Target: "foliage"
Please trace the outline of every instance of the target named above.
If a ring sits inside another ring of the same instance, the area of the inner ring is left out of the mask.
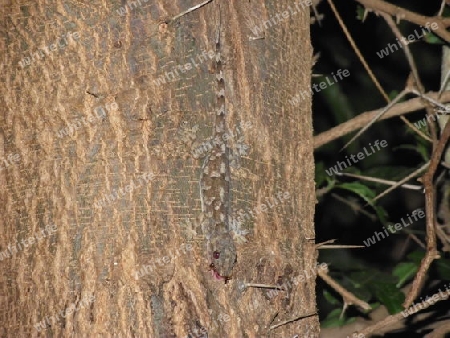
[[[398,181],[429,161],[432,153],[432,144],[407,126],[397,117],[377,122],[344,150],[338,151],[352,137],[353,133],[337,139],[316,149],[316,184],[319,202],[316,217],[317,232],[316,241],[323,242],[334,238],[341,245],[363,245],[364,240],[383,230],[389,224],[396,223],[417,208],[424,210],[424,191],[398,188],[381,198],[374,201],[375,197],[389,187],[385,183],[368,181],[339,174],[330,175],[329,169],[348,159],[376,140],[386,140],[389,146],[373,153],[339,172],[354,174],[391,181]],[[320,250],[320,260],[330,264],[330,275],[351,293],[370,304],[372,309],[383,305],[391,315],[403,311],[406,292],[418,270],[425,252],[412,236],[422,243],[426,243],[425,222],[424,218],[371,246],[360,249]],[[341,68],[350,70],[351,77],[336,83],[328,89],[313,95],[313,110],[316,136],[365,112],[383,108],[388,104],[373,83],[342,32],[327,3],[322,3],[318,8],[319,12],[326,14],[321,26],[315,25],[312,29],[313,44],[320,57],[312,72],[326,76]],[[411,71],[403,50],[399,49],[382,57],[377,52],[396,42],[396,38],[383,19],[365,11],[363,7],[355,4],[352,11],[348,2],[336,5],[356,44],[385,91],[389,93],[389,99],[393,100],[404,89]],[[444,42],[435,32],[427,32],[422,39],[411,44],[410,48],[426,92],[439,89],[441,47]],[[333,288],[321,283],[322,327],[344,326],[367,314],[352,306],[344,312],[344,300]],[[434,285],[450,280],[450,258],[441,252],[441,258],[433,262],[429,271],[429,277],[421,292],[425,296],[434,294]],[[426,16],[436,15],[441,3],[437,2],[430,13],[431,3],[396,1],[396,5]],[[397,25],[404,37],[420,28],[416,25],[404,20]],[[425,109],[405,115],[412,123],[425,119]],[[420,186],[422,182],[412,179],[407,183]],[[427,127],[418,128],[426,135],[431,136]],[[410,100],[415,95],[407,95],[400,102]],[[440,168],[438,174],[444,178],[445,168]],[[448,6],[442,16],[447,16]],[[437,209],[443,202],[437,201]],[[443,247],[439,241],[438,251]]]

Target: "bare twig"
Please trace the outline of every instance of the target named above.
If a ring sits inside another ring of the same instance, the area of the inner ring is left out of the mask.
[[[400,313],[397,314],[388,316],[382,320],[374,324],[367,327],[360,331],[358,331],[358,334],[361,334],[363,338],[364,337],[368,337],[375,333],[376,333],[385,328],[391,326],[397,322],[398,322],[404,319],[404,316]]]
[[[450,71],[449,71],[444,78],[444,80],[442,82],[441,87],[439,93],[440,94],[442,94],[442,91],[443,93],[447,85],[448,81],[450,77]]]
[[[282,322],[275,325],[270,326],[269,330],[272,330],[278,327],[295,321],[305,318],[311,317],[317,315],[317,312],[316,312],[305,315],[302,315]]]
[[[418,295],[423,284],[429,267],[434,260],[440,257],[436,247],[435,216],[434,207],[435,193],[433,183],[433,178],[441,159],[441,157],[450,136],[450,123],[447,123],[442,133],[439,141],[433,152],[428,170],[422,178],[422,182],[425,188],[425,200],[426,222],[427,244],[427,250],[425,256],[422,261],[420,267],[412,284],[411,289],[408,294],[403,305],[406,307],[410,306],[413,301]]]
[[[203,2],[188,9],[187,10],[180,13],[172,18],[167,20],[166,23],[172,22],[185,15],[207,4],[211,2],[213,0],[207,0]]]
[[[403,48],[402,48],[404,52],[413,75],[416,85],[420,92],[423,92],[423,86],[420,80],[416,66],[410,50],[408,44],[406,44],[402,38],[403,37],[396,25],[391,16],[384,13],[381,13],[381,15],[385,20],[392,31],[396,37],[400,42],[402,44]]]
[[[355,53],[363,65],[372,81],[386,101],[388,104],[390,100],[387,94],[384,90],[376,77],[370,68],[362,54],[356,44],[348,30],[339,13],[335,7],[332,0],[328,0],[329,4],[345,35]],[[400,118],[405,124],[422,137],[426,139],[431,141],[427,136],[412,124],[404,117],[400,115]],[[358,134],[351,142],[359,136]],[[364,15],[368,14],[366,10]],[[344,148],[350,143],[349,142]]]
[[[403,46],[403,50],[405,54],[407,60],[412,72],[416,85],[421,97],[423,97],[424,87],[421,82],[415,62],[411,52],[408,45],[404,41],[403,37],[400,32],[390,15],[384,14],[386,13],[381,13],[381,14],[397,38]],[[437,136],[437,132],[436,123],[430,121],[430,119],[427,119],[434,145],[436,142]],[[432,116],[433,112],[432,108],[428,102],[426,105],[427,116]]]
[[[363,334],[363,336],[368,336],[373,333],[378,332],[382,329],[388,327],[397,322],[404,319],[405,315],[402,313],[398,313],[394,315],[391,315],[376,323],[363,329],[363,330],[359,331],[360,334]],[[445,300],[449,297],[444,298],[440,292],[426,299],[431,299],[435,302],[433,305],[443,300]],[[420,311],[424,310],[431,306],[429,303],[423,302],[422,306],[419,307],[419,311],[415,312],[416,313]],[[447,290],[447,295],[449,293]],[[410,314],[408,313],[406,317]]]
[[[446,106],[442,104],[438,101],[421,93],[414,89],[411,92],[416,95],[423,98],[423,99],[436,106],[440,108],[444,111],[448,110],[447,109]],[[443,91],[442,87],[439,92],[439,94],[438,99],[442,95]]]
[[[380,119],[383,114],[387,113],[387,111],[397,104],[403,97],[409,93],[411,93],[411,89],[404,89],[402,92],[397,95],[395,99],[391,102],[375,116],[373,118],[369,123],[365,126],[345,144],[341,150],[345,149],[348,145],[349,145],[365,131],[376,122]]]
[[[448,236],[441,227],[442,226],[436,226],[436,233],[441,242],[443,246],[442,251],[446,252],[450,252],[450,239]]]
[[[450,332],[450,324],[448,321],[446,322],[439,323],[436,329],[424,336],[424,338],[440,338],[445,336],[446,334],[446,333]]]
[[[245,288],[251,287],[258,288],[264,288],[273,289],[284,290],[283,288],[277,285],[261,284],[251,283],[247,283],[243,286],[245,286]]]
[[[352,119],[326,131],[314,137],[314,148],[317,148],[364,126],[380,113],[381,110],[375,110],[362,113]],[[421,98],[414,98],[405,102],[399,103],[379,118],[382,120],[409,113],[425,108],[425,105]],[[450,103],[450,91],[446,91],[442,94],[440,102],[443,103]],[[425,95],[435,100],[438,100],[438,93],[430,92]]]
[[[335,6],[332,0],[327,0],[339,24],[351,46],[362,64],[377,88],[387,101],[389,101],[388,95],[386,94],[378,80],[376,78],[366,61],[356,44]]]
[[[331,196],[342,203],[346,204],[347,205],[356,213],[360,212],[361,213],[373,221],[377,220],[376,219],[376,216],[365,210],[361,206],[356,200],[350,200],[333,193]]]
[[[425,251],[426,247],[422,241],[414,234],[412,233],[408,233],[408,236],[414,241],[422,248],[423,248]]]
[[[450,32],[446,32],[446,28],[449,24],[448,20],[441,18],[443,17],[435,16],[431,17],[423,16],[411,11],[409,11],[401,7],[396,6],[381,0],[355,0],[367,8],[373,10],[377,12],[383,12],[404,20],[423,26],[426,26],[427,23],[435,22],[438,26],[438,27],[434,32],[440,37],[447,42],[450,42]]]
[[[349,305],[354,305],[358,306],[364,310],[370,310],[371,308],[369,304],[368,303],[361,300],[354,295],[350,292],[345,289],[339,284],[329,276],[326,270],[321,270],[317,269],[317,274],[331,287],[342,296],[345,303]]]
[[[441,5],[439,10],[437,16],[442,16],[443,12],[445,8],[446,0],[441,0]]]
[[[400,118],[407,126],[419,135],[426,140],[430,142],[432,142],[432,140],[429,136],[425,134],[413,124],[405,117],[401,115]]]
[[[361,245],[324,245],[316,249],[342,249],[359,248],[365,248],[365,246]]]
[[[426,169],[429,164],[429,162],[427,162],[419,168],[410,174],[406,176],[406,177],[399,181],[394,185],[384,191],[378,195],[373,199],[372,198],[372,202],[374,202],[384,196],[398,187],[402,185],[409,180],[414,177],[418,175],[423,171]]]
[[[322,246],[330,243],[333,243],[337,240],[335,239],[332,239],[328,240],[324,242],[318,243],[315,245],[316,249],[318,249]]]
[[[335,175],[356,178],[367,181],[374,182],[387,185],[394,186],[398,185],[398,182],[374,177],[360,175],[348,173],[342,173],[340,172]],[[404,184],[400,185],[400,187],[405,189],[416,190],[422,190],[423,186],[421,185]]]

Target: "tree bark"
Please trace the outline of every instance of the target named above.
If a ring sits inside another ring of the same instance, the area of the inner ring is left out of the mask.
[[[287,102],[299,92],[310,89],[312,51],[309,38],[309,8],[294,7],[290,1],[213,1],[180,17],[176,16],[201,1],[99,1],[89,2],[49,0],[32,2],[8,1],[2,13],[2,57],[0,156],[2,168],[0,255],[3,276],[0,283],[1,336],[97,336],[184,337],[267,337],[318,336],[319,329],[315,301],[316,255],[313,220],[315,200],[311,104],[310,98],[297,107]],[[209,229],[205,226],[200,183],[207,160],[211,161],[211,148],[227,146],[231,185],[227,222],[237,254],[229,281],[218,280],[209,266],[214,260],[207,248]],[[220,49],[225,104],[226,138],[220,145],[214,143],[217,117],[217,69],[216,48]],[[284,290],[250,287],[248,283],[277,285]]]

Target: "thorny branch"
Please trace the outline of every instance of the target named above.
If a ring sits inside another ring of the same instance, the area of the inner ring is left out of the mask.
[[[358,58],[364,67],[367,73],[374,84],[387,103],[391,102],[390,101],[389,97],[385,90],[382,87],[379,81],[369,66],[355,42],[347,28],[339,13],[334,5],[333,0],[327,0],[334,14],[346,37]],[[428,137],[407,120],[403,115],[399,118],[415,132],[425,139],[429,139]],[[366,129],[387,111],[383,111],[375,118],[363,129],[348,142],[344,147],[344,148],[348,146],[355,139]],[[432,135],[434,135],[434,127],[432,130]],[[407,89],[403,90],[406,94]],[[390,108],[389,104],[386,110]],[[422,93],[422,88],[420,88]],[[398,97],[400,100],[400,95]],[[392,105],[395,103],[391,103]]]
[[[446,28],[450,26],[450,20],[437,16],[430,17],[424,16],[397,6],[390,4],[381,0],[355,0],[367,9],[372,10],[378,12],[382,12],[396,17],[400,20],[406,20],[412,23],[419,25],[424,26],[428,23],[435,22],[439,27],[435,30],[436,34],[448,43],[450,43],[450,33],[446,31]]]
[[[365,112],[355,117],[350,120],[339,125],[314,137],[314,149],[318,148],[323,145],[331,142],[336,139],[346,135],[365,126],[376,116],[383,110],[381,109]],[[398,116],[414,112],[425,108],[425,105],[421,98],[414,98],[405,102],[399,103],[386,112],[380,119],[381,120],[387,119]],[[450,91],[446,91],[441,96],[439,100],[439,93],[430,92],[425,95],[442,103],[450,103]]]
[[[346,306],[351,305],[355,305],[359,307],[364,310],[370,310],[371,306],[366,302],[360,299],[350,292],[343,287],[330,277],[326,271],[320,271],[318,270],[317,272],[320,277],[331,287],[343,297],[344,302]]]
[[[413,282],[412,287],[405,300],[404,307],[410,306],[418,294],[424,282],[428,270],[433,260],[439,258],[439,254],[436,248],[436,239],[435,224],[436,224],[434,208],[435,192],[433,184],[433,179],[446,145],[450,136],[450,123],[447,123],[442,133],[439,141],[433,152],[428,170],[425,174],[422,179],[425,189],[425,200],[426,222],[427,246],[426,254],[422,261],[418,272]]]
[[[393,20],[389,15],[382,13],[382,15],[397,38],[401,41],[406,58],[411,69],[416,86],[420,92],[419,96],[423,98],[424,87],[421,81],[415,62],[409,47],[402,39],[402,36],[399,30],[395,24]],[[430,121],[428,118],[427,120],[432,137],[433,141],[433,146],[435,146],[437,138],[436,123]],[[433,111],[432,107],[428,101],[427,101],[425,105],[426,108],[427,116],[433,116]]]
[[[391,16],[396,16],[397,22],[403,19],[422,26],[432,23],[436,23],[438,27],[434,31],[437,35],[450,44],[450,33],[445,29],[450,26],[450,19],[441,17],[443,5],[437,16],[427,17],[380,0],[356,0],[368,10],[373,11],[384,18],[394,34],[403,45],[403,49],[412,74],[403,92],[404,94],[413,92],[420,97],[401,103],[391,102],[386,108],[374,111],[366,112],[328,131],[316,136],[314,140],[314,147],[317,148],[331,141],[355,130],[363,128],[352,140],[357,137],[373,123],[379,119],[385,119],[395,116],[400,116],[421,109],[425,108],[427,112],[427,121],[432,137],[433,148],[430,162],[422,166],[419,170],[424,170],[428,167],[427,172],[423,175],[422,180],[425,190],[426,230],[426,254],[422,261],[403,306],[408,308],[418,295],[424,283],[427,272],[432,262],[440,257],[436,245],[435,192],[435,188],[433,184],[435,174],[446,146],[450,137],[450,123],[446,124],[439,139],[436,128],[436,124],[429,121],[433,113],[430,101],[435,100],[440,104],[450,102],[450,92],[444,92],[424,94],[424,88],[421,82],[412,54],[407,45],[403,43],[401,34]],[[327,0],[352,47],[380,92],[389,101],[386,94],[367,64],[345,26],[336,9],[332,0]],[[386,317],[386,318],[360,332],[367,334],[373,333],[382,328],[402,319],[402,313]],[[351,297],[345,290],[341,290],[335,282],[328,280],[329,276],[323,273],[321,277],[325,280],[343,295],[345,305],[350,303],[357,304],[358,300]],[[392,187],[394,188],[406,182],[409,176]],[[412,127],[408,120],[403,121]],[[412,87],[412,79],[416,85]],[[414,90],[415,86],[419,91]]]

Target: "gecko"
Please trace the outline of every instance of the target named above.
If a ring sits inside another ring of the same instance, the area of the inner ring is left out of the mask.
[[[215,60],[213,65],[217,87],[216,100],[216,109],[214,119],[212,137],[218,142],[213,142],[213,146],[206,158],[201,170],[200,183],[200,192],[204,217],[202,224],[202,230],[205,235],[206,239],[207,252],[210,263],[209,267],[216,279],[224,280],[226,284],[231,277],[232,270],[237,258],[236,249],[229,224],[231,211],[231,204],[230,191],[231,187],[230,164],[230,149],[224,136],[227,132],[226,124],[225,91],[225,82],[223,74],[221,55],[220,30],[220,6],[219,8],[219,22],[217,26],[217,34],[215,44]]]

